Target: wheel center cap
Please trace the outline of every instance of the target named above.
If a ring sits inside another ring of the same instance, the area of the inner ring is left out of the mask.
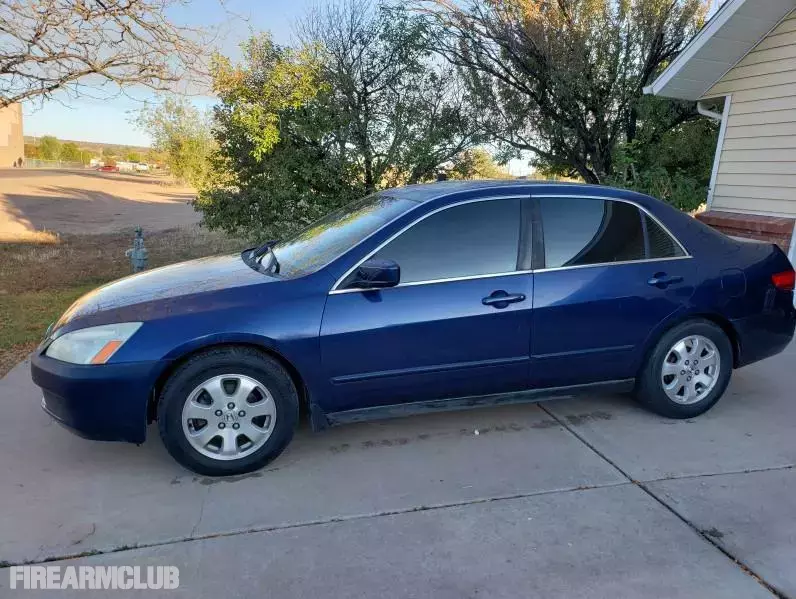
[[[237,414],[233,411],[229,411],[225,413],[223,417],[223,421],[228,424],[232,424],[237,422],[238,418]]]

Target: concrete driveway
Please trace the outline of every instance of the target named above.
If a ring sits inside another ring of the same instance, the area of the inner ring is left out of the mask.
[[[73,436],[51,422],[39,407],[39,394],[30,381],[27,364],[20,364],[0,384],[0,558],[7,565],[48,561],[63,565],[178,565],[181,588],[169,593],[176,597],[523,597],[610,598],[631,597],[734,598],[796,597],[796,344],[787,353],[737,372],[726,396],[709,414],[692,421],[671,421],[649,414],[624,397],[597,397],[350,425],[314,435],[303,428],[284,455],[264,471],[231,480],[193,476],[169,459],[153,428],[144,447],[89,442]],[[0,596],[32,597],[36,592],[10,590],[7,570],[0,570]]]

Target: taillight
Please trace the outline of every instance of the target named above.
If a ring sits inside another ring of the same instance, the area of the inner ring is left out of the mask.
[[[778,289],[786,291],[793,291],[796,284],[796,271],[792,270],[789,270],[772,275],[772,281],[775,287]]]

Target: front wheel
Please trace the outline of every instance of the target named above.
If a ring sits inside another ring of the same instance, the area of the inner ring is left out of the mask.
[[[279,455],[291,440],[298,416],[298,396],[290,376],[276,360],[254,349],[242,347],[223,347],[204,352],[191,358],[175,370],[163,388],[158,406],[158,424],[161,436],[168,451],[179,463],[197,473],[213,476],[241,474],[261,468]]]
[[[639,401],[653,411],[666,417],[682,419],[698,416],[712,407],[723,395],[730,381],[733,364],[733,355],[731,343],[721,328],[709,321],[700,319],[681,324],[666,332],[661,338],[648,358],[642,370],[637,384],[636,395]]]

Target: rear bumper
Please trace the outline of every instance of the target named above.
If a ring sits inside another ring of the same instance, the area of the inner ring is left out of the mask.
[[[88,365],[76,365],[63,362],[36,353],[31,360],[31,371],[33,380],[43,391],[42,408],[60,423],[78,435],[92,440],[119,441],[141,443],[145,440],[147,420],[147,403],[157,375],[159,362],[146,362],[122,364]]]
[[[796,327],[796,309],[791,305],[790,309],[787,308],[731,321],[738,335],[739,346],[738,367],[745,366],[777,354],[783,351],[792,341]]]

